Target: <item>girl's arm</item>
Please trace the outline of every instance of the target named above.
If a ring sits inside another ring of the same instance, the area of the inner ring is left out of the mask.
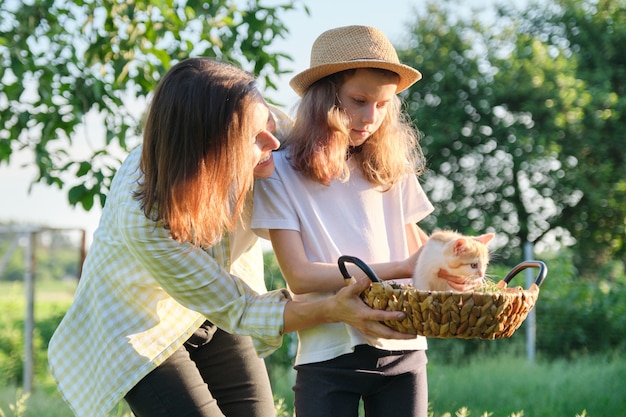
[[[409,253],[416,253],[425,243],[429,236],[415,223],[410,223],[405,226],[406,228],[407,241],[409,249]]]
[[[334,292],[345,286],[346,282],[340,272],[337,264],[316,262],[310,262],[306,255],[300,233],[294,230],[270,229],[270,236],[272,244],[278,263],[291,291],[295,294],[302,294],[312,292]],[[417,258],[417,253],[402,261],[373,264],[369,265],[380,278],[384,280],[404,278],[408,278],[412,276]],[[355,265],[346,265],[350,274],[356,278],[365,277],[365,273]]]

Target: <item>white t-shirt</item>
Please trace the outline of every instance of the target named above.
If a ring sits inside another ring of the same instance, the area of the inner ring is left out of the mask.
[[[293,169],[287,160],[285,151],[274,152],[275,172],[268,178],[255,181],[253,217],[251,227],[267,239],[266,229],[296,230],[300,232],[307,257],[310,262],[336,263],[341,255],[355,256],[368,264],[404,260],[409,256],[405,225],[418,222],[433,211],[433,207],[423,191],[415,175],[407,175],[389,191],[383,192],[365,180],[360,170],[347,161],[352,172],[348,182],[334,181],[328,186],[312,181]],[[411,340],[389,340],[372,338],[343,323],[335,323],[316,326],[299,332],[300,342],[295,364],[302,364],[328,360],[353,351],[356,345],[367,344],[386,350],[419,350],[427,348],[426,338],[420,336]],[[331,295],[328,293],[309,293],[292,297],[298,300],[311,300]]]

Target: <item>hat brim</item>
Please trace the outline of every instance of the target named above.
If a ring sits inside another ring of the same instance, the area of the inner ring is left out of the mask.
[[[402,64],[379,60],[371,59],[366,59],[362,60],[357,60],[326,64],[317,66],[303,71],[292,78],[289,83],[293,90],[301,97],[311,84],[325,77],[344,70],[364,68],[374,68],[388,70],[398,74],[400,78],[396,91],[397,94],[405,90],[422,78],[422,74],[412,67]]]

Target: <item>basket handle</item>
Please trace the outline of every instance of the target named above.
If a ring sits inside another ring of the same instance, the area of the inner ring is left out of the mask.
[[[509,283],[513,277],[523,270],[529,268],[538,268],[539,270],[536,278],[534,283],[538,287],[541,285],[547,274],[547,267],[545,263],[541,261],[535,260],[531,260],[522,262],[517,265],[507,274],[503,280],[504,282]]]
[[[345,265],[346,261],[352,263],[358,266],[368,277],[372,282],[381,282],[374,271],[364,262],[358,258],[353,256],[343,255],[338,258],[338,265],[344,279],[348,279],[352,278],[347,269]]]

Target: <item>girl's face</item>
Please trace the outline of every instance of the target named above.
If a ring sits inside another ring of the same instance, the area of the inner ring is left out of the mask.
[[[338,96],[341,108],[346,112],[350,120],[349,128],[350,146],[358,146],[364,143],[380,126],[387,114],[388,105],[395,95],[397,80],[390,76],[375,70],[365,69],[357,69],[354,74],[346,77],[338,92]]]
[[[253,148],[254,178],[265,178],[270,176],[274,169],[274,163],[272,155],[272,151],[278,149],[279,145],[279,141],[273,135],[276,126],[275,121],[270,112],[265,102],[261,101],[256,101],[252,106],[252,121],[251,125],[254,133],[250,139],[251,144]]]

